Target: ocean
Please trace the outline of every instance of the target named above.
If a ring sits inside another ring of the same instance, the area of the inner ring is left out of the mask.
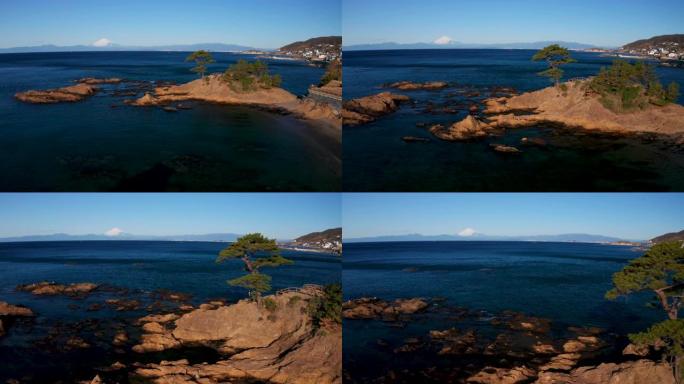
[[[27,376],[26,382],[53,382],[59,379],[72,382],[76,379],[92,379],[97,372],[95,368],[107,366],[115,362],[152,361],[159,356],[145,356],[114,348],[111,341],[116,330],[125,329],[133,340],[140,328],[133,324],[136,319],[151,313],[164,313],[176,305],[161,298],[170,291],[190,295],[182,301],[195,306],[213,300],[236,301],[246,297],[247,293],[244,289],[229,286],[225,281],[244,274],[240,261],[234,260],[219,264],[215,263],[216,255],[228,244],[203,242],[128,241],[90,241],[85,242],[54,242],[0,243],[0,301],[24,305],[32,309],[38,316],[32,320],[18,320],[9,326],[8,334],[0,339],[0,381]],[[305,284],[328,284],[340,281],[341,259],[337,256],[326,254],[284,250],[282,255],[296,262],[292,265],[262,270],[272,276],[273,291]],[[60,284],[86,282],[101,284],[102,288],[84,298],[71,298],[64,296],[38,296],[15,290],[17,285],[51,280]],[[213,354],[207,350],[181,350],[162,357],[170,358],[211,359]],[[132,310],[117,310],[117,306],[105,303],[109,299],[138,300],[140,307]],[[91,349],[64,349],[65,340],[73,336],[79,336],[91,345]],[[150,313],[148,305],[154,308]]]
[[[512,87],[519,92],[533,91],[551,85],[548,79],[537,75],[546,64],[531,61],[534,50],[516,50],[456,49],[452,50],[408,50],[344,52],[344,98],[349,99],[370,95],[386,90],[410,96],[414,102],[402,106],[399,111],[365,125],[344,128],[344,168],[343,183],[345,191],[650,191],[672,191],[684,189],[684,153],[679,149],[650,137],[630,138],[601,135],[570,134],[550,125],[508,130],[505,135],[474,142],[461,143],[440,141],[418,125],[451,124],[464,118],[471,103],[481,102],[499,87]],[[608,66],[614,58],[601,56],[596,53],[571,52],[577,62],[563,66],[566,79],[596,75],[602,66]],[[382,88],[383,84],[405,80],[417,82],[432,81],[447,81],[455,86],[439,91],[402,91]],[[680,68],[657,67],[656,72],[663,83],[677,82],[684,90],[684,70]],[[492,143],[519,146],[525,153],[513,156],[496,153],[489,148]],[[520,147],[522,137],[540,137],[548,143],[545,147]],[[430,143],[404,143],[401,136],[416,136],[431,139]],[[684,92],[680,95],[679,103],[684,103]]]
[[[433,300],[437,308],[415,316],[402,327],[390,326],[385,322],[372,320],[344,320],[344,349],[345,367],[356,379],[384,374],[390,369],[405,367],[423,368],[435,365],[458,366],[466,363],[419,353],[402,355],[391,352],[391,348],[400,346],[409,338],[425,338],[430,330],[444,330],[452,327],[476,329],[478,334],[493,337],[500,331],[489,322],[506,311],[520,312],[527,315],[550,319],[552,334],[560,338],[569,336],[568,327],[598,327],[624,342],[628,333],[642,330],[665,317],[661,310],[645,307],[650,295],[637,295],[612,301],[604,299],[605,292],[611,288],[611,275],[643,252],[630,247],[580,243],[510,242],[401,242],[345,244],[342,278],[345,298],[376,297],[385,300],[420,297]],[[464,318],[453,315],[456,308],[464,308],[477,316]]]
[[[291,116],[283,116],[249,107],[188,103],[193,109],[170,113],[161,109],[125,106],[122,101],[143,96],[143,91],[134,96],[120,94],[130,84],[102,85],[103,91],[81,102],[46,105],[33,105],[20,102],[13,97],[15,93],[32,89],[46,89],[66,86],[83,77],[117,78],[148,82],[159,81],[188,82],[198,77],[189,70],[193,64],[185,62],[186,52],[69,52],[53,53],[0,54],[0,162],[4,164],[0,173],[0,191],[327,191],[340,190],[340,138]],[[305,95],[309,85],[318,83],[325,70],[299,61],[267,60],[272,72],[282,75],[283,88],[297,95]],[[209,72],[221,72],[239,59],[255,60],[256,56],[215,52],[216,63],[209,66]]]

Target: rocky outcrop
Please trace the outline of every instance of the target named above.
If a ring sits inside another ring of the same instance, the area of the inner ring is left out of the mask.
[[[81,101],[94,94],[98,88],[88,84],[81,83],[81,84],[54,89],[42,90],[31,90],[24,92],[15,93],[15,98],[23,102],[37,104],[46,104],[64,102],[74,102]]]
[[[616,113],[603,106],[598,95],[588,91],[587,80],[582,81],[572,81],[564,83],[565,91],[555,87],[549,87],[538,91],[525,93],[511,97],[493,98],[485,101],[486,108],[485,113],[494,115],[489,117],[491,126],[509,127],[530,126],[545,122],[559,123],[569,127],[579,127],[583,129],[624,133],[649,132],[665,134],[680,134],[684,132],[684,107],[677,104],[671,104],[664,106],[651,106],[645,109],[626,113]],[[526,112],[522,114],[515,114],[520,111]]]
[[[371,122],[380,117],[395,112],[399,107],[400,103],[409,101],[410,100],[407,96],[386,92],[378,94],[350,100],[344,103],[342,112],[343,124],[350,126],[363,124]]]
[[[173,321],[170,316],[142,318],[144,334],[140,343],[132,349],[140,353],[190,346],[202,346],[214,349],[223,357],[214,363],[191,364],[186,360],[143,365],[135,371],[137,375],[156,383],[212,383],[235,379],[245,379],[276,383],[319,383],[326,384],[341,383],[341,326],[329,325],[324,329],[316,329],[307,313],[307,305],[312,296],[299,292],[290,292],[265,298],[273,301],[274,305],[270,310],[251,301],[244,300],[232,305],[214,305],[194,310]],[[166,320],[164,325],[150,320]]]
[[[118,78],[99,78],[85,77],[75,81],[78,83],[91,85],[106,84],[118,84],[122,82],[122,79]]]
[[[527,382],[535,376],[535,371],[523,366],[508,369],[489,367],[484,368],[483,370],[472,376],[467,379],[467,383],[480,384],[514,384]]]
[[[3,301],[0,301],[0,338],[6,333],[7,324],[3,322],[18,317],[33,317],[34,315],[33,311],[26,307],[13,305]]]
[[[448,83],[440,81],[426,82],[422,83],[418,83],[407,81],[401,81],[385,85],[388,88],[394,88],[406,91],[421,90],[438,90],[443,89],[448,87]]]
[[[388,320],[396,319],[397,315],[404,315],[416,313],[425,310],[428,306],[427,302],[419,298],[405,299],[399,299],[389,302],[374,298],[362,298],[348,301],[343,304],[343,317],[347,319],[371,319],[381,317]]]
[[[522,151],[515,147],[499,144],[491,144],[492,149],[497,152],[504,153],[521,153]]]
[[[453,124],[449,127],[445,127],[442,125],[435,125],[429,128],[429,132],[431,133],[441,140],[450,141],[461,141],[482,138],[488,136],[488,125],[472,116],[469,115],[461,121]]]
[[[663,362],[658,363],[650,360],[639,360],[620,364],[610,363],[606,363],[595,366],[582,367],[575,369],[569,373],[549,372],[543,372],[539,374],[535,384],[643,384],[675,384],[671,366]]]
[[[281,111],[292,114],[303,119],[309,120],[337,128],[341,126],[341,118],[339,112],[328,104],[314,101],[310,99],[301,100],[295,95],[281,88],[276,87],[266,88],[261,87],[250,91],[242,91],[239,85],[234,84],[224,81],[220,74],[212,74],[185,84],[157,87],[153,93],[147,93],[142,97],[127,103],[136,106],[161,106],[182,101],[194,100],[221,104],[246,105],[260,107],[268,110]]]
[[[82,297],[86,296],[98,288],[97,284],[87,282],[70,284],[66,285],[46,281],[37,283],[17,286],[17,290],[31,293],[35,295],[42,295],[46,296],[55,295],[62,295]]]

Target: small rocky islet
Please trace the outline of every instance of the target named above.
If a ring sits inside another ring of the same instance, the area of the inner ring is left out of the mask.
[[[91,283],[59,284],[51,281],[17,286],[16,290],[46,300],[60,296],[71,302],[67,308],[87,314],[107,310],[121,314],[103,318],[75,316],[76,322],[52,321],[26,307],[0,302],[0,338],[12,331],[12,324],[17,318],[26,319],[17,330],[32,339],[37,353],[47,353],[57,361],[79,351],[101,357],[90,366],[81,364],[77,370],[67,369],[50,377],[26,375],[9,379],[11,383],[34,383],[46,380],[89,383],[273,383],[341,383],[342,339],[341,325],[331,322],[315,323],[307,312],[308,303],[324,293],[311,285],[263,297],[273,305],[266,306],[247,299],[228,304],[225,300],[212,300],[195,306],[191,304],[191,296],[183,293],[164,291],[145,292]],[[46,322],[53,323],[45,335],[41,332]],[[42,324],[39,328],[32,326],[34,320]]]
[[[358,298],[343,303],[343,316],[346,322],[371,322],[379,325],[360,325],[361,328],[376,327],[381,324],[387,327],[413,329],[403,340],[398,336],[393,340],[379,339],[375,341],[374,353],[380,354],[388,363],[379,377],[380,370],[372,369],[370,374],[361,368],[365,363],[345,355],[345,383],[410,383],[415,382],[432,383],[513,384],[533,383],[538,384],[599,384],[610,383],[633,384],[652,382],[675,384],[671,366],[660,359],[660,351],[630,344],[622,337],[594,327],[568,327],[560,337],[551,320],[512,311],[507,311],[494,315],[480,311],[446,305],[440,300],[420,298],[387,300],[376,298]],[[411,324],[426,324],[430,318],[440,318],[439,323],[452,327],[444,329],[433,329],[418,335]]]

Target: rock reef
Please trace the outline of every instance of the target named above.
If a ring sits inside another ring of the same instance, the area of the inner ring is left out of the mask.
[[[86,296],[98,288],[97,284],[87,282],[70,284],[66,285],[48,281],[17,286],[17,290],[20,291],[29,292],[35,295],[43,295],[47,296],[51,295]]]
[[[97,92],[98,88],[92,85],[83,83],[79,84],[55,89],[41,90],[32,90],[24,92],[15,93],[15,98],[23,102],[37,104],[49,104],[63,102],[74,102],[81,101]]]
[[[421,90],[438,90],[443,89],[448,87],[448,83],[441,81],[436,81],[420,83],[417,83],[409,81],[401,81],[385,85],[385,87],[390,88],[394,88],[406,91]]]
[[[424,300],[419,298],[405,299],[397,299],[391,302],[386,301],[375,298],[362,298],[348,301],[343,304],[343,310],[342,314],[345,319],[367,319],[382,318],[388,320],[393,320],[399,315],[404,315],[416,313],[425,309],[430,305]]]
[[[342,114],[343,124],[350,126],[360,125],[374,121],[378,118],[394,112],[399,108],[400,103],[406,102],[411,99],[407,96],[386,92],[378,94],[350,100],[345,102],[343,107]]]

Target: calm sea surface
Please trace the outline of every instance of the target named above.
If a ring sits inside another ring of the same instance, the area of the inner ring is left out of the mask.
[[[147,190],[151,191],[270,190],[340,190],[340,143],[333,136],[294,118],[245,107],[188,103],[193,109],[170,113],[159,109],[123,106],[124,100],[142,96],[120,96],[113,92],[125,90],[130,84],[104,85],[102,91],[82,102],[47,105],[32,105],[17,101],[13,96],[16,92],[66,86],[83,77],[117,77],[128,80],[188,82],[197,77],[189,71],[193,64],[184,62],[187,52],[80,52],[60,53],[0,54],[0,161],[3,165],[0,175],[0,191],[58,191]],[[318,82],[325,70],[295,61],[273,60],[268,62],[272,72],[282,75],[284,88],[297,95],[306,95],[308,85]],[[222,72],[230,64],[242,58],[252,60],[253,56],[215,52],[216,64],[210,65],[209,72]]]
[[[451,124],[465,118],[469,105],[480,102],[491,94],[495,87],[512,87],[521,92],[536,90],[550,85],[548,79],[538,76],[545,64],[530,61],[534,50],[398,50],[382,51],[345,52],[344,86],[345,100],[382,92],[382,84],[400,81],[448,81],[454,86],[441,91],[392,91],[410,96],[415,103],[405,105],[397,112],[369,124],[344,128],[344,189],[351,191],[379,190],[392,191],[599,191],[684,190],[684,153],[668,144],[641,138],[619,138],[603,136],[570,135],[548,126],[514,129],[501,136],[475,142],[461,143],[439,141],[418,124]],[[564,66],[565,79],[596,75],[601,67],[609,65],[613,59],[592,53],[571,52],[578,62]],[[678,82],[684,90],[684,69],[657,67],[656,72],[663,83]],[[525,152],[515,156],[498,154],[490,149],[492,143],[513,145],[521,148]],[[524,137],[541,137],[549,144],[545,147],[522,147],[519,141]],[[430,143],[404,143],[401,136],[417,136],[431,139]],[[448,113],[439,112],[445,107],[454,110]],[[678,101],[684,104],[684,92]]]
[[[0,301],[29,306],[38,315],[34,320],[16,322],[10,326],[9,331],[0,341],[0,381],[30,375],[36,383],[46,379],[94,377],[93,368],[129,359],[143,359],[143,356],[113,350],[111,340],[116,329],[127,329],[132,339],[136,334],[136,327],[130,325],[132,320],[150,313],[145,308],[156,300],[155,293],[169,291],[190,294],[189,304],[196,305],[215,299],[234,301],[247,297],[244,289],[228,286],[225,281],[244,273],[240,262],[236,260],[215,264],[217,253],[227,244],[198,242],[93,241],[89,242],[58,242],[0,243]],[[272,277],[273,290],[300,286],[307,283],[324,284],[340,282],[340,257],[325,254],[283,251],[283,255],[295,261],[293,265],[263,270]],[[62,296],[44,297],[16,291],[16,285],[38,282],[44,280],[65,283],[90,282],[102,284],[103,288],[81,300]],[[141,308],[130,311],[118,311],[104,303],[109,299],[123,299],[141,301]],[[84,338],[93,347],[83,350],[62,350],[64,339],[74,335]],[[61,335],[43,345],[49,332],[57,332]],[[102,309],[90,310],[92,304],[100,304]],[[164,313],[164,309],[158,307],[153,313]]]
[[[508,310],[550,319],[553,333],[560,337],[567,333],[567,326],[596,326],[623,338],[627,333],[642,330],[654,322],[664,320],[662,311],[645,307],[649,295],[631,297],[614,301],[604,300],[604,294],[611,286],[611,275],[643,252],[628,247],[578,243],[504,242],[394,242],[345,244],[342,278],[345,298],[374,297],[385,299],[420,297],[441,299],[439,306],[452,308],[461,307],[482,313],[476,318],[465,321],[467,327],[474,328],[481,334],[491,331],[490,319]],[[387,348],[379,345],[378,340],[382,339],[394,347],[402,345],[404,340],[411,337],[424,338],[430,330],[464,326],[464,321],[455,320],[453,314],[437,312],[417,315],[402,328],[392,327],[380,321],[344,320],[345,368],[356,374],[366,370],[377,376],[389,369]],[[429,359],[419,364],[435,364]]]

